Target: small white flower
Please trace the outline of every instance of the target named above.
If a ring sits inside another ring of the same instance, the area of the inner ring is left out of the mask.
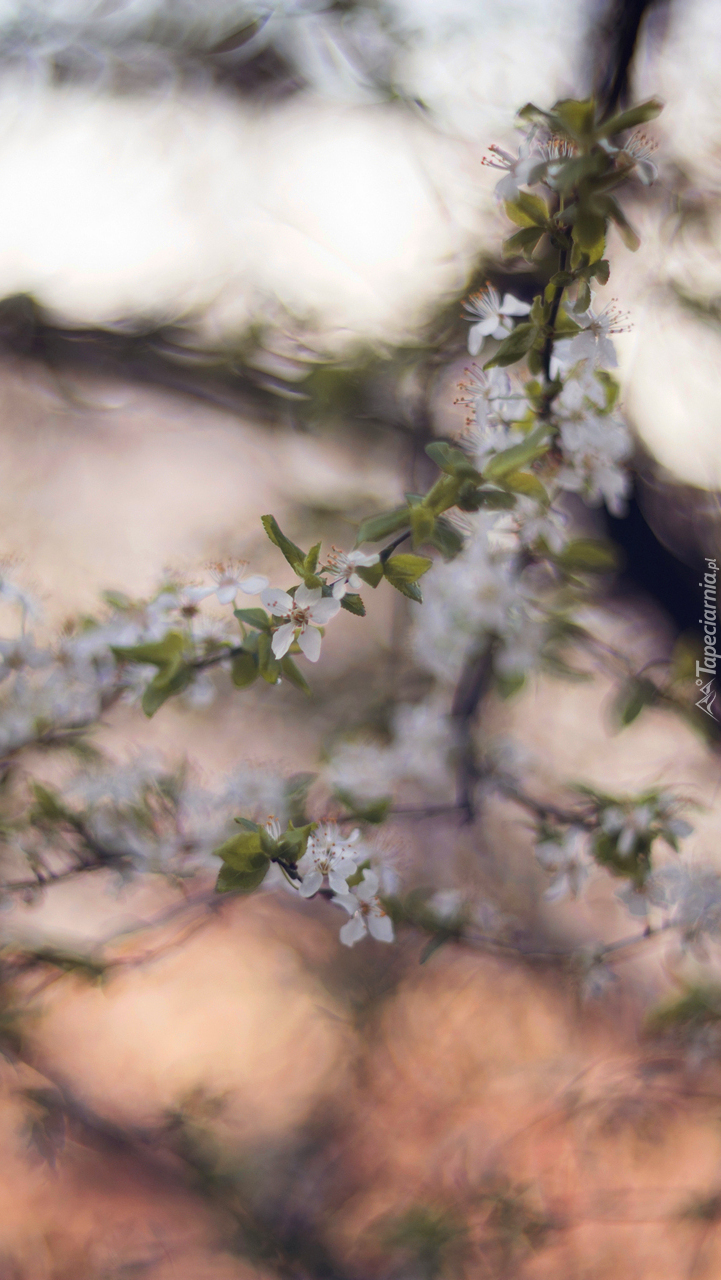
[[[332,901],[344,907],[352,918],[340,929],[340,940],[344,945],[352,946],[369,932],[378,941],[389,943],[395,939],[392,921],[382,906],[378,898],[379,879],[376,872],[365,870],[363,883],[353,887],[349,893],[336,895]]]
[[[345,553],[333,547],[328,557],[327,568],[332,575],[331,582],[333,589],[333,598],[342,599],[348,591],[357,592],[361,589],[363,582],[356,572],[357,567],[365,568],[377,564],[381,558],[378,553],[368,554],[356,550]]]
[[[630,914],[635,917],[642,918],[646,917],[648,913],[649,901],[645,893],[639,889],[630,883],[616,893],[616,897],[619,901],[623,902]]]
[[[605,810],[601,817],[601,828],[609,834],[617,836],[617,844],[618,852],[624,857],[629,855],[635,848],[640,838],[648,832],[653,816],[651,805],[643,804],[632,809],[630,813],[626,813],[618,807],[613,806]]]
[[[264,825],[264,828],[272,840],[276,841],[280,840],[282,831],[280,822],[271,814]]]
[[[296,635],[300,649],[309,661],[317,662],[320,656],[321,636],[317,628],[326,625],[341,609],[340,600],[333,597],[323,597],[321,588],[309,588],[302,582],[296,590],[295,597],[284,591],[271,588],[261,591],[261,603],[273,616],[287,619],[273,634],[272,649],[276,659],[281,659],[288,651]]]
[[[575,336],[570,342],[569,355],[573,360],[590,359],[610,368],[617,367],[617,358],[611,335],[628,331],[629,327],[626,314],[619,311],[615,302],[609,302],[600,313],[595,313],[592,306],[579,319],[583,331]]]
[[[641,182],[645,185],[649,185],[654,182],[658,175],[658,168],[650,159],[659,145],[644,134],[637,131],[626,142],[617,157],[617,164],[627,165],[634,168]]]
[[[500,179],[495,188],[496,194],[503,200],[517,200],[520,185],[527,184],[534,168],[538,165],[541,158],[537,153],[530,155],[532,137],[522,143],[516,157],[495,144],[489,145],[490,157],[482,157],[482,165],[504,171],[506,176]]]
[[[578,897],[581,888],[589,873],[589,862],[586,846],[587,838],[584,829],[571,826],[560,840],[546,840],[537,844],[535,852],[538,860],[545,869],[553,873],[553,878],[543,897],[550,901],[557,901],[569,895],[574,898]]]
[[[491,286],[486,286],[463,304],[470,317],[471,327],[468,337],[468,348],[471,354],[476,355],[481,350],[486,336],[500,341],[511,333],[513,327],[509,318],[527,315],[531,310],[530,305],[523,302],[507,292],[502,299],[498,291]]]
[[[241,561],[213,565],[209,571],[215,582],[214,586],[185,588],[184,594],[190,602],[197,602],[215,593],[220,604],[227,604],[234,601],[239,590],[248,595],[256,595],[269,586],[269,579],[262,575],[243,576],[247,564]]]
[[[348,894],[347,879],[355,873],[361,852],[354,848],[361,833],[357,828],[346,838],[342,836],[336,823],[321,823],[308,839],[305,853],[298,862],[297,869],[301,876],[300,894],[304,897],[311,897],[321,888],[324,877],[328,878],[329,886],[335,893]]]

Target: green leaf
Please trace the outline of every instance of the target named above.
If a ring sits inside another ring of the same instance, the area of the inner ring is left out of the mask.
[[[632,129],[657,117],[663,109],[663,105],[659,100],[654,98],[620,113],[607,120],[599,130],[600,136],[611,137],[627,130]]]
[[[544,230],[548,221],[548,209],[544,201],[537,195],[521,191],[514,201],[504,201],[506,213],[510,220],[522,228],[536,227]]]
[[[260,886],[264,879],[270,866],[270,860],[262,853],[257,853],[248,863],[244,869],[237,869],[225,863],[221,868],[214,888],[217,893],[237,892],[246,894],[252,892]]]
[[[258,650],[258,665],[261,676],[267,683],[276,684],[280,675],[280,663],[272,651],[272,640],[269,632],[262,632],[259,637]]]
[[[414,582],[429,570],[433,563],[430,558],[411,554],[398,554],[388,559],[384,565],[384,574],[395,586],[399,582]]]
[[[502,674],[494,673],[494,681],[496,689],[502,699],[507,700],[521,690],[525,683],[526,677],[524,673]]]
[[[415,582],[408,582],[401,580],[395,581],[389,578],[389,580],[395,589],[417,603],[422,603],[423,598],[421,590]]]
[[[68,815],[68,811],[54,792],[37,782],[31,782],[31,789],[35,801],[33,817],[41,817],[56,822],[65,820]]]
[[[258,664],[254,655],[249,652],[241,652],[232,659],[231,668],[231,678],[234,685],[238,688],[244,688],[253,683],[258,674]]]
[[[306,557],[299,547],[290,540],[283,534],[274,517],[270,514],[261,516],[262,524],[269,538],[280,550],[290,565],[299,576],[303,577]]]
[[[333,794],[347,808],[349,817],[375,824],[379,824],[383,822],[389,813],[392,802],[391,795],[376,798],[371,800],[360,800],[349,791],[344,789],[336,788]]]
[[[408,506],[402,506],[367,519],[359,527],[356,540],[356,547],[365,542],[377,542],[410,525],[410,511]]]
[[[481,476],[466,453],[442,441],[435,441],[425,447],[426,453],[444,473],[454,476],[462,477],[478,481]]]
[[[341,607],[346,610],[357,616],[366,616],[366,610],[360,595],[356,593],[348,593],[341,598]]]
[[[622,239],[627,248],[634,252],[640,247],[640,239],[626,217],[620,205],[612,196],[597,197],[597,203],[605,212],[607,217],[611,218],[617,226]]]
[[[259,832],[259,824],[243,817],[234,818],[235,823],[242,827],[245,831],[254,832]]]
[[[317,542],[310,550],[306,556],[304,562],[304,569],[307,574],[315,574],[316,569],[321,546],[321,542]]]
[[[573,238],[578,247],[592,257],[601,257],[605,246],[606,221],[601,214],[592,211],[585,207],[580,207],[577,212],[573,225]]]
[[[180,665],[179,669],[171,666],[160,670],[144,691],[141,701],[142,709],[147,717],[151,718],[170,696],[182,692],[192,682],[194,668]]]
[[[532,473],[520,471],[513,471],[503,477],[502,484],[512,492],[531,497],[541,502],[548,503],[548,495],[541,481]]]
[[[180,632],[171,631],[166,634],[162,641],[128,647],[116,646],[111,646],[113,654],[120,659],[145,664],[155,665],[161,667],[168,665],[177,664],[183,653],[186,642],[184,637]]]
[[[463,548],[464,542],[461,534],[452,524],[441,516],[437,518],[431,543],[441,554],[446,559],[453,559]]]
[[[410,517],[412,532],[412,540],[414,547],[421,545],[432,538],[435,527],[435,516],[423,506],[418,506],[410,509]],[[385,566],[384,573],[388,576]],[[397,582],[392,583],[397,586]]]
[[[589,271],[589,276],[596,278],[601,285],[605,285],[608,281],[610,274],[610,264],[608,260],[601,258],[593,263]]]
[[[658,689],[652,681],[644,677],[633,677],[623,685],[614,702],[614,716],[621,727],[625,727],[633,722],[645,707],[653,705],[658,700]]]
[[[541,237],[544,233],[544,229],[533,226],[526,226],[503,241],[502,250],[503,258],[509,258],[520,255],[529,260]]]
[[[618,556],[614,544],[608,541],[588,538],[578,538],[570,541],[553,559],[563,569],[595,573],[609,573],[618,569]]]
[[[485,363],[483,368],[488,369],[497,365],[503,367],[513,364],[522,358],[529,350],[535,341],[537,334],[537,327],[528,321],[516,326],[512,333],[501,343],[494,357]]]
[[[296,687],[306,694],[307,696],[311,696],[311,688],[292,658],[286,654],[280,661],[280,666],[282,674]]]
[[[564,129],[570,136],[579,141],[586,141],[593,136],[595,129],[595,103],[593,99],[580,100],[570,99],[565,99],[554,104],[553,113],[560,121]]]
[[[309,790],[318,775],[310,772],[299,772],[289,777],[286,781],[284,788],[284,803],[290,818],[296,829],[301,828],[306,825],[306,811]]]
[[[542,422],[519,444],[492,456],[487,463],[484,469],[484,476],[489,479],[500,480],[512,473],[517,471],[543,454],[548,450],[549,444],[547,438],[549,428],[546,423]]]
[[[260,631],[270,631],[272,626],[271,619],[267,612],[261,608],[250,608],[246,609],[234,609],[234,616],[242,623]]]
[[[375,589],[383,578],[383,564],[379,561],[371,566],[358,567],[354,570],[360,578],[369,585]]]
[[[236,870],[242,870],[246,868],[249,862],[261,849],[261,842],[260,827],[256,824],[252,824],[252,829],[244,831],[231,837],[212,852],[214,856],[218,857]],[[248,820],[235,820],[238,822],[250,826]]]

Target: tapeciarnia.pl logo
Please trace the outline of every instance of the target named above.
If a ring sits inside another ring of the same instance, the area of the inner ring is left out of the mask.
[[[716,674],[718,655],[716,648],[717,626],[717,598],[716,583],[718,568],[715,559],[706,558],[707,569],[703,581],[698,583],[703,589],[703,617],[699,619],[703,629],[704,646],[703,651],[703,663],[696,661],[696,685],[701,689],[701,697],[695,705],[715,720],[713,709],[717,691],[713,688],[713,678]],[[702,674],[711,677],[706,683],[702,678]]]

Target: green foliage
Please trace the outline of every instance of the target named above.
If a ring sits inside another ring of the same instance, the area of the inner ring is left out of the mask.
[[[366,616],[366,611],[362,599],[357,593],[346,593],[341,599],[340,603],[342,608],[358,616]]]
[[[234,685],[238,688],[245,688],[254,682],[258,675],[258,664],[257,655],[250,652],[244,651],[233,657],[231,665],[231,678]]]
[[[604,574],[614,572],[618,567],[618,555],[614,544],[606,540],[586,538],[577,538],[569,541],[562,550],[553,556],[554,562],[564,570]]]
[[[118,659],[142,664],[155,665],[158,669],[158,673],[146,688],[142,698],[142,709],[150,718],[163,704],[172,695],[183,691],[193,679],[193,668],[184,664],[183,659],[186,643],[185,637],[180,632],[169,631],[162,641],[129,647],[113,646],[112,651]]]
[[[502,341],[495,355],[484,364],[483,369],[489,369],[495,366],[505,367],[515,363],[519,360],[531,349],[538,335],[537,326],[530,322],[523,322],[515,327],[512,333]]]
[[[335,798],[343,804],[347,811],[347,817],[376,825],[382,823],[388,815],[392,802],[392,796],[384,796],[368,800],[361,800],[346,789],[336,788],[333,793]]]
[[[266,611],[261,608],[236,609],[234,611],[234,615],[243,625],[251,627],[259,631],[270,631],[272,626],[270,618]]]
[[[634,676],[623,683],[614,701],[613,708],[613,717],[619,727],[625,727],[633,723],[644,709],[657,703],[659,699],[659,691],[654,682],[643,676]]]
[[[364,520],[359,527],[356,539],[356,547],[365,542],[378,542],[410,526],[410,509],[405,505]]]
[[[386,1222],[382,1237],[386,1246],[403,1254],[407,1260],[409,1268],[424,1280],[434,1280],[445,1273],[448,1267],[465,1253],[467,1246],[467,1225],[452,1211],[444,1207],[417,1205],[398,1217]]]
[[[269,514],[261,517],[262,524],[269,538],[280,550],[298,577],[302,579],[309,588],[319,587],[323,585],[322,580],[315,573],[320,547],[319,543],[306,554],[282,532],[274,516]]]
[[[549,425],[542,421],[521,443],[491,456],[484,468],[484,475],[486,479],[500,481],[546,453],[549,447],[548,439]]]
[[[383,563],[384,575],[395,588],[402,593],[419,602],[422,600],[420,589],[414,586],[419,578],[426,573],[433,563],[431,559],[413,554],[400,554],[391,557]]]

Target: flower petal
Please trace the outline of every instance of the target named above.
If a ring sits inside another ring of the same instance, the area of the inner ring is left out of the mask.
[[[331,597],[327,597],[319,600],[311,606],[310,613],[312,622],[317,625],[324,625],[337,615],[341,607],[339,599]]]
[[[319,631],[315,627],[310,627],[300,632],[298,639],[298,644],[306,658],[311,662],[315,663],[319,660],[321,649],[321,636]]]
[[[375,872],[365,869],[363,882],[355,888],[356,896],[362,901],[367,902],[374,898],[377,894],[379,886],[379,877]]]
[[[341,893],[333,897],[332,902],[342,906],[350,915],[355,915],[358,910],[358,901],[354,894],[348,893]]]
[[[343,894],[347,893],[348,889],[346,878],[337,867],[330,869],[328,877],[330,888],[337,894]],[[352,869],[346,872],[346,876],[352,874],[355,869],[354,863]]]
[[[321,887],[323,879],[321,872],[317,870],[313,870],[304,877],[300,886],[300,895],[306,898],[313,896]]]
[[[482,333],[479,325],[475,324],[470,328],[468,336],[468,350],[471,355],[477,355],[480,351],[483,345],[484,339],[484,334]]]
[[[246,594],[251,595],[258,594],[269,586],[269,579],[262,575],[251,575],[246,579],[239,583],[240,589]]]
[[[322,591],[320,587],[316,588],[308,588],[305,583],[301,583],[296,590],[295,597],[296,604],[304,608],[313,606],[321,599]]]
[[[340,941],[347,946],[352,946],[364,936],[366,932],[366,924],[359,912],[340,929]]]
[[[193,603],[198,602],[206,598],[215,592],[215,586],[209,587],[188,587],[183,590],[183,594],[188,601]]]
[[[274,633],[272,641],[272,650],[275,657],[279,660],[286,654],[292,643],[295,629],[294,622],[288,622],[282,626]]]
[[[232,602],[236,596],[238,588],[238,584],[235,582],[229,584],[219,585],[216,589],[216,595],[220,604],[227,604]]]
[[[344,597],[348,589],[348,585],[344,579],[339,579],[333,586],[332,592],[333,598],[339,600]]]
[[[381,915],[371,914],[368,918],[368,928],[372,936],[379,941],[389,943],[394,940],[394,933],[392,920],[385,912]]]
[[[521,316],[529,314],[531,307],[529,304],[523,302],[512,295],[508,293],[504,295],[500,310],[503,315]]]
[[[293,599],[287,592],[277,589],[270,588],[261,592],[261,602],[268,611],[277,616],[285,616],[290,614],[293,604]]]

